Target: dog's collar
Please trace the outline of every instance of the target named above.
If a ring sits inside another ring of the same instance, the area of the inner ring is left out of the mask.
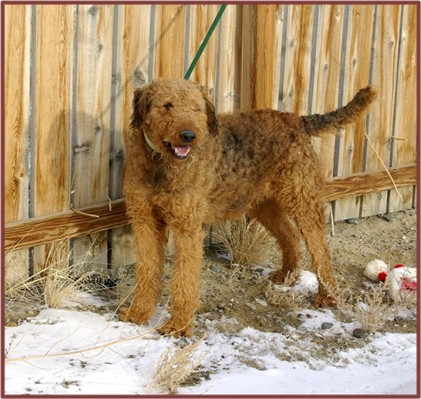
[[[143,130],[143,134],[146,142],[151,149],[155,152],[160,153],[159,149],[157,148],[148,136],[145,131],[146,130]]]

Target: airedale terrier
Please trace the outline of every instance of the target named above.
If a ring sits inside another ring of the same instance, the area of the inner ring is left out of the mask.
[[[300,235],[303,237],[312,258],[312,269],[319,277],[320,287],[314,302],[320,306],[332,306],[334,302],[326,288],[336,284],[331,265],[330,255],[324,236],[325,219],[323,202],[320,195],[324,181],[319,163],[311,142],[311,137],[323,131],[341,127],[356,120],[375,97],[375,91],[369,86],[359,91],[349,104],[335,111],[322,115],[301,116],[269,109],[215,115],[214,107],[202,88],[193,82],[180,79],[161,79],[135,91],[131,124],[132,131],[127,143],[124,188],[128,213],[132,223],[137,247],[137,278],[134,298],[130,307],[122,310],[121,319],[143,324],[153,315],[161,293],[165,249],[169,230],[174,233],[175,263],[171,282],[172,302],[171,318],[160,328],[160,333],[191,336],[194,314],[199,304],[200,274],[203,252],[204,226],[234,218],[246,213],[255,218],[276,238],[283,256],[282,267],[272,275],[276,282],[282,282],[287,273],[297,269],[300,255]]]

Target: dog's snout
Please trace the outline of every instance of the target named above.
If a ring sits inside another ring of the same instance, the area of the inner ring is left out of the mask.
[[[193,142],[196,137],[196,135],[193,131],[187,130],[185,130],[180,133],[181,140],[185,143],[189,143]]]

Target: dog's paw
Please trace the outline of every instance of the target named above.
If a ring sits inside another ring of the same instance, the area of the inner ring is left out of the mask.
[[[124,322],[131,322],[137,324],[145,324],[149,319],[151,315],[151,311],[146,313],[137,311],[135,308],[131,307],[126,307],[128,308],[121,308],[119,315],[120,320]]]
[[[271,281],[275,284],[279,284],[279,285],[283,283],[286,277],[285,273],[280,269],[279,269],[272,272],[269,277]]]
[[[330,307],[333,308],[337,308],[337,303],[334,298],[328,295],[319,293],[315,296],[313,303],[314,306],[320,308],[326,308]]]
[[[163,335],[169,335],[173,336],[177,338],[184,336],[185,337],[191,337],[192,335],[192,328],[191,323],[182,323],[178,321],[172,320],[171,318],[161,326],[157,331]]]

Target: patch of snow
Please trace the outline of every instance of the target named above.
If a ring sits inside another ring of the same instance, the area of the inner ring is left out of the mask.
[[[209,372],[209,379],[201,381],[198,385],[181,387],[177,390],[179,394],[240,394],[363,395],[403,395],[416,393],[416,334],[377,333],[363,348],[353,348],[342,351],[337,349],[334,359],[314,358],[315,350],[324,343],[322,338],[315,342],[310,337],[315,331],[321,338],[339,334],[348,335],[354,325],[339,322],[330,311],[307,310],[300,316],[302,324],[298,329],[290,327],[283,334],[262,332],[252,328],[236,329],[229,333],[220,331],[221,322],[237,327],[236,320],[226,319],[206,322],[207,337],[199,346],[195,355],[202,360],[199,370]],[[5,367],[5,390],[8,395],[47,395],[94,394],[99,395],[148,394],[167,393],[164,388],[156,387],[153,381],[161,355],[169,349],[173,350],[179,346],[181,341],[170,337],[162,337],[152,330],[153,325],[163,320],[163,314],[157,314],[147,327],[117,321],[113,314],[99,315],[94,313],[70,310],[45,309],[37,316],[28,320],[16,327],[5,327],[6,362]],[[320,327],[323,322],[332,323],[332,328],[323,331]]]

